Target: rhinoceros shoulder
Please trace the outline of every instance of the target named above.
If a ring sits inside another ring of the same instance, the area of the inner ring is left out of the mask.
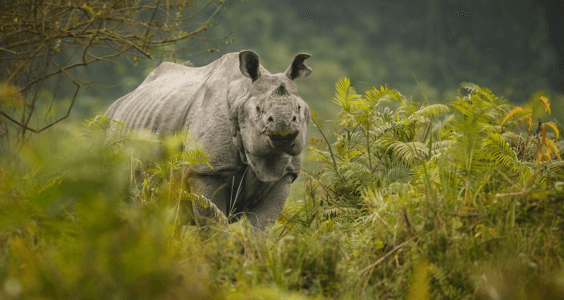
[[[190,67],[185,66],[171,62],[163,62],[155,69],[149,74],[141,84],[142,85],[147,84],[156,80],[159,79],[161,80],[169,78],[175,78],[182,75],[182,74],[190,71]]]

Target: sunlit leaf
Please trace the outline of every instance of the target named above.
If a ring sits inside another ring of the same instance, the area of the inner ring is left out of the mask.
[[[559,136],[559,131],[557,127],[552,123],[550,122],[547,122],[543,123],[543,124],[550,127],[555,131],[556,135],[556,140],[558,140]]]
[[[538,100],[542,103],[545,109],[545,112],[549,112],[547,113],[551,114],[551,110],[550,106],[549,101],[545,96],[541,96]]]
[[[419,116],[432,117],[430,116],[437,117],[443,113],[447,113],[450,112],[450,108],[446,105],[442,104],[432,104],[434,105],[429,105],[421,107],[421,108],[413,113],[413,115],[417,117]]]
[[[503,120],[500,125],[502,125],[510,118],[517,113],[524,112],[530,112],[530,110],[529,109],[525,109],[521,107],[515,107],[514,109],[507,114]],[[532,125],[529,126],[532,127]]]
[[[552,149],[554,154],[561,160],[561,158],[559,154],[559,151],[556,145],[552,140],[548,139],[545,141],[545,145],[546,145],[548,149]]]
[[[347,77],[343,77],[337,81],[336,86],[336,92],[334,98],[334,102],[342,108],[344,112],[349,113],[353,112],[353,101],[360,98],[362,96],[357,94],[354,88],[350,86],[350,81]]]
[[[398,91],[393,89],[389,89],[388,85],[386,83],[384,86],[380,86],[380,90],[375,87],[371,90],[366,90],[365,95],[366,99],[370,101],[374,106],[382,101],[391,100],[395,100],[399,102],[403,107],[404,103],[404,96]]]

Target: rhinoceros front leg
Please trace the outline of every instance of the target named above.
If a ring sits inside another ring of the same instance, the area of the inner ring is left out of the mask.
[[[193,211],[196,223],[200,228],[207,225],[211,222],[218,221],[227,225],[227,219],[226,215],[227,209],[227,201],[229,198],[229,189],[227,181],[225,178],[212,176],[191,176],[188,181],[191,193],[201,195],[206,199],[196,199],[192,201]]]
[[[262,230],[269,224],[275,221],[282,210],[284,206],[289,193],[290,187],[294,177],[292,174],[287,174],[273,185],[269,191],[258,204],[258,205],[246,212],[246,216],[253,226]]]

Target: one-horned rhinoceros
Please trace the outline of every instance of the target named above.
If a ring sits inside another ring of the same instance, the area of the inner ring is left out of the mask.
[[[307,77],[312,71],[304,62],[311,54],[298,54],[284,73],[272,74],[261,65],[255,52],[247,50],[236,53],[230,53],[203,67],[188,67],[172,63],[163,63],[148,76],[138,88],[114,102],[105,113],[107,117],[121,121],[127,128],[148,129],[159,134],[175,132],[188,128],[200,147],[206,151],[213,169],[201,164],[190,169],[188,183],[192,192],[205,196],[226,216],[238,216],[245,214],[254,226],[262,229],[276,218],[284,206],[291,184],[299,174],[301,166],[301,153],[306,141],[307,127],[310,117],[309,106],[300,98],[294,79]],[[199,223],[203,223],[206,211],[194,204],[194,213]]]

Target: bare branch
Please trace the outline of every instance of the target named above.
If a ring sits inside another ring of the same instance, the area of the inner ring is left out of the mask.
[[[203,47],[203,42],[218,41],[202,33],[219,24],[211,22],[219,11],[226,6],[227,1],[222,1],[215,6],[216,1],[156,0],[134,0],[130,1],[114,0],[78,0],[74,1],[62,0],[43,0],[23,1],[0,1],[0,82],[4,81],[13,86],[18,86],[19,96],[26,102],[21,107],[9,112],[0,108],[0,125],[4,124],[2,117],[21,128],[18,134],[24,135],[28,132],[38,133],[67,118],[76,100],[77,93],[87,82],[70,73],[78,67],[84,67],[100,61],[117,63],[120,56],[133,57],[136,61],[138,56],[153,59],[157,56],[169,55],[176,56],[176,51],[185,51]],[[36,106],[43,103],[49,112],[58,102],[56,90],[62,85],[50,85],[55,74],[67,79],[78,87],[65,116],[40,128],[34,128],[28,125],[32,115],[37,112]],[[39,92],[45,89],[53,94],[50,100],[39,96]],[[186,43],[177,48],[161,47],[181,42]],[[211,46],[212,51],[221,51],[223,44],[216,47]],[[19,122],[13,115],[22,113]],[[7,135],[3,131],[0,135],[0,139]],[[183,54],[188,57],[196,52]],[[181,13],[189,11],[186,17]]]
[[[77,89],[73,97],[66,114],[62,117],[51,123],[39,129],[35,129],[30,127],[27,125],[16,120],[11,117],[2,111],[0,111],[0,114],[5,117],[9,120],[23,128],[34,133],[39,133],[53,126],[61,121],[65,119],[69,116],[76,99],[79,91],[80,87],[77,87]]]

